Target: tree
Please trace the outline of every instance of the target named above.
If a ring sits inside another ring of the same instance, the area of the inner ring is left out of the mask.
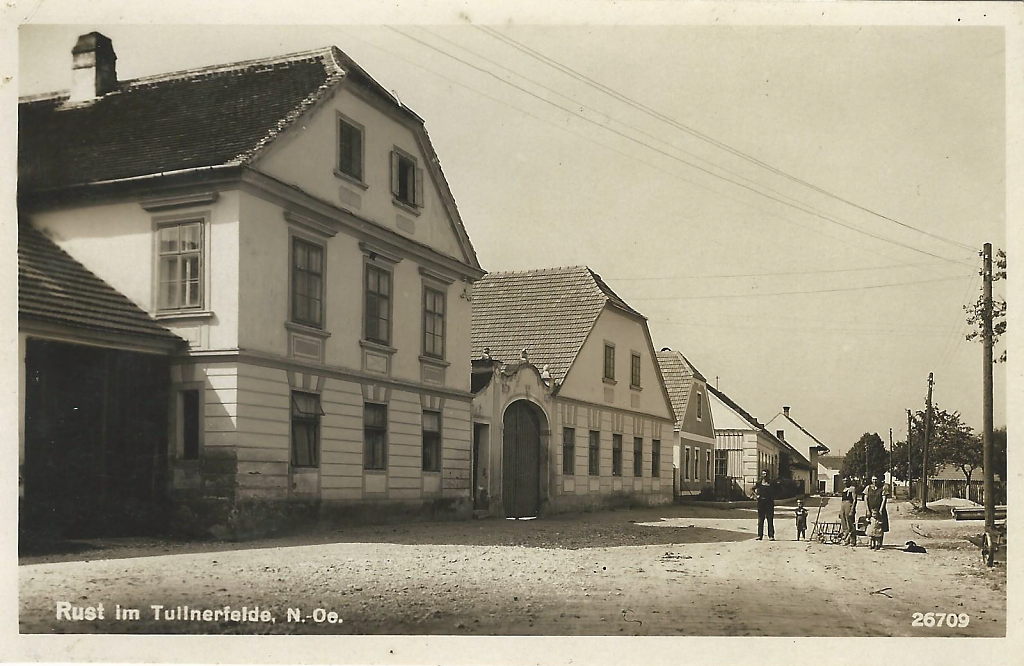
[[[1007,429],[1005,426],[994,430],[993,435],[993,472],[1005,481],[1007,477]]]
[[[861,477],[867,474],[867,479],[875,475],[882,477],[889,467],[889,454],[880,436],[876,433],[864,433],[861,437],[847,452],[844,458],[841,472],[842,476]]]
[[[971,427],[961,422],[959,412],[947,412],[936,407],[933,410],[933,434],[932,450],[937,464],[955,466],[964,474],[969,484],[974,470],[981,468],[983,461],[983,448],[981,438],[974,434]]]
[[[967,341],[983,340],[984,332],[984,295],[978,297],[977,301],[969,306],[964,305],[964,309],[967,313],[967,323],[973,328],[966,336]],[[1006,332],[1006,300],[997,298],[993,295],[992,304],[993,346],[997,343],[1002,334]],[[1007,279],[1007,258],[1004,250],[997,250],[993,262],[993,284],[997,281]],[[1006,362],[1006,350],[1004,349],[1001,355],[995,358],[994,363]]]

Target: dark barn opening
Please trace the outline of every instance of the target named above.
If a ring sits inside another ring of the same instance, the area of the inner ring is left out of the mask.
[[[24,496],[21,507],[21,531],[61,537],[123,536],[154,533],[160,526],[167,481],[169,358],[165,356],[43,340],[29,339],[26,349]]]

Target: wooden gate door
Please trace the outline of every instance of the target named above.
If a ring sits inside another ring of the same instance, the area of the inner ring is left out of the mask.
[[[509,406],[503,418],[502,491],[504,516],[517,518],[537,516],[540,499],[540,420],[535,407],[524,401],[518,401]]]

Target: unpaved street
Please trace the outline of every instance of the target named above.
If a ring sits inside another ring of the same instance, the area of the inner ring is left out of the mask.
[[[896,504],[885,551],[870,552],[863,537],[859,548],[793,541],[795,530],[789,507],[777,507],[777,541],[756,541],[756,511],[679,505],[663,508],[586,514],[525,521],[494,520],[357,528],[243,544],[108,544],[70,556],[23,558],[20,568],[21,632],[473,634],[880,636],[1003,636],[1006,625],[1005,565],[987,571],[964,535],[980,531],[980,524],[912,516],[907,505]],[[273,621],[154,619],[152,607],[233,610],[259,606]],[[967,627],[911,626],[914,612],[967,614]],[[60,601],[75,607],[104,606],[104,619],[74,621],[55,618]],[[140,609],[139,620],[114,620],[115,607]],[[898,551],[909,538],[928,548],[926,555]],[[836,499],[822,510],[822,519],[835,520]],[[340,623],[320,616],[333,611]],[[812,525],[818,500],[811,499]]]

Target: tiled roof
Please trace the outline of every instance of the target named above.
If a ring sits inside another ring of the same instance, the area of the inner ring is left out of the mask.
[[[842,467],[844,456],[836,455],[832,456],[819,456],[817,459],[818,462],[829,469],[840,470]]]
[[[299,54],[177,72],[120,82],[116,90],[86,104],[68,105],[68,93],[25,99],[19,106],[19,188],[24,192],[205,167],[239,165],[247,162],[345,74],[331,47]]]
[[[492,358],[507,363],[519,360],[522,350],[527,349],[529,361],[539,368],[548,365],[554,381],[561,384],[602,309],[609,304],[641,317],[609,288],[598,275],[585,266],[489,274],[475,284],[473,298],[472,343],[473,358],[481,358],[488,347]]]
[[[19,296],[19,317],[64,325],[176,342],[183,342],[180,338],[157,322],[130,300],[87,269],[31,225],[22,222],[18,230]]]
[[[657,358],[672,405],[678,421],[682,421],[685,415],[694,378],[700,381],[707,381],[689,362],[684,355],[679,352],[667,349],[657,352]]]

